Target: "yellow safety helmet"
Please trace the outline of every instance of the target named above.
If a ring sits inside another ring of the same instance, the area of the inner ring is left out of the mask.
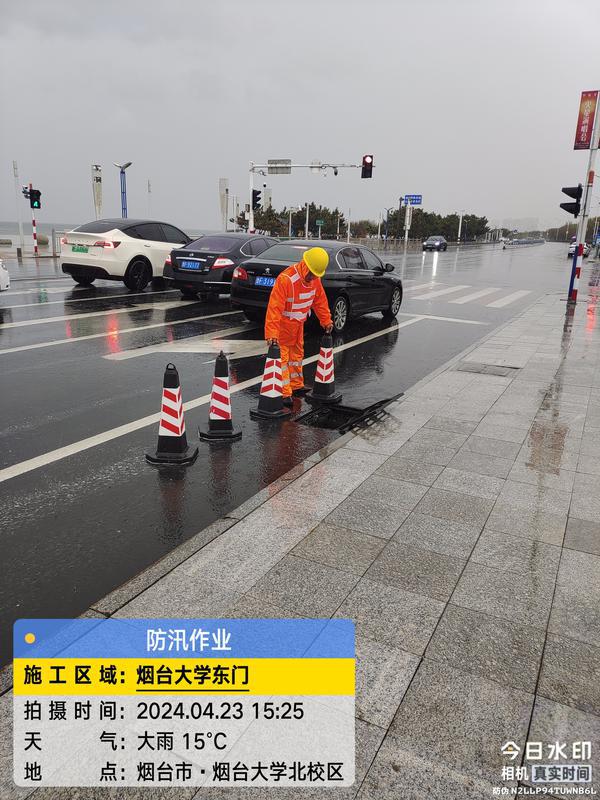
[[[329,257],[327,251],[323,248],[318,246],[310,248],[303,253],[303,261],[311,273],[320,278],[324,275],[329,262]]]

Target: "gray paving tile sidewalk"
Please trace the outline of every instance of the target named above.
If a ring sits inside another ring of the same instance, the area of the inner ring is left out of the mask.
[[[350,789],[327,791],[327,797],[367,800],[490,798],[501,782],[502,746],[509,739],[522,748],[528,738],[555,741],[591,740],[593,765],[600,759],[600,329],[591,324],[584,301],[569,318],[559,295],[547,295],[464,357],[466,363],[516,367],[506,376],[459,370],[456,363],[425,381],[392,406],[381,425],[347,438],[335,453],[306,463],[307,470],[255,507],[206,545],[118,609],[115,616],[333,616],[354,618],[357,628],[357,783]],[[260,791],[199,790],[194,798],[263,797]],[[312,797],[315,792],[270,790],[264,797]],[[7,798],[26,796],[15,789]]]

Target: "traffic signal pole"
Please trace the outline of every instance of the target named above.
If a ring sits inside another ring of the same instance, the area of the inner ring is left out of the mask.
[[[588,163],[587,174],[583,197],[582,213],[578,222],[576,244],[569,286],[568,303],[576,304],[577,299],[579,280],[580,276],[590,208],[593,188],[595,163],[599,145],[600,135],[600,111],[596,109],[595,117]]]
[[[39,253],[38,251],[37,234],[36,222],[35,215],[35,211],[32,206],[31,210],[32,216],[33,247],[34,249],[34,256],[37,257]],[[31,182],[29,182],[29,192],[31,193],[33,187]]]
[[[355,168],[361,169],[361,178],[371,178],[374,165],[373,160],[373,155],[365,155],[361,164],[355,164],[339,163],[339,164],[316,162],[309,164],[293,164],[290,159],[278,159],[272,160],[266,164],[258,164],[252,161],[249,162],[249,192],[250,206],[248,214],[248,232],[252,234],[255,230],[255,224],[253,203],[254,191],[254,173],[257,172],[262,175],[271,174],[290,174],[293,169],[309,169],[313,172],[325,172],[329,169],[333,170],[334,175],[338,174],[338,169]]]

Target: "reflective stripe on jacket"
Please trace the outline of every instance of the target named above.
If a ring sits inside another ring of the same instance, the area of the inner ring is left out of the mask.
[[[307,319],[309,311],[313,308],[323,328],[327,327],[332,321],[327,298],[320,279],[316,278],[309,284],[305,284],[303,279],[308,270],[304,263],[300,262],[284,270],[278,277],[272,290],[267,311],[265,327],[265,339],[280,339],[280,330],[282,326],[302,326]]]

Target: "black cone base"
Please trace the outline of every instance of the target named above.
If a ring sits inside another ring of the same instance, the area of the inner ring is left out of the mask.
[[[308,403],[313,404],[336,404],[340,402],[342,398],[342,394],[338,392],[330,395],[323,395],[315,392],[314,388],[305,398]]]
[[[304,396],[313,390],[313,388],[314,387],[305,385],[305,386],[292,390],[292,395],[297,396]]]
[[[278,419],[287,416],[291,413],[291,409],[287,407],[282,407],[281,409],[270,411],[261,409],[257,407],[256,409],[251,409],[249,412],[251,418],[258,419]]]
[[[198,447],[192,448],[189,446],[181,453],[172,453],[155,451],[145,454],[146,459],[149,463],[163,465],[163,464],[182,465],[189,465],[194,463],[198,455]]]
[[[223,442],[234,441],[241,439],[242,435],[242,430],[207,430],[205,431],[199,428],[198,433],[200,440],[212,442],[225,441]]]

